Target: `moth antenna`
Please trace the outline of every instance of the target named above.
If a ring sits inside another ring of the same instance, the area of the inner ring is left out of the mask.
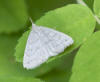
[[[31,18],[29,18],[32,24],[32,28],[36,27],[36,26]]]

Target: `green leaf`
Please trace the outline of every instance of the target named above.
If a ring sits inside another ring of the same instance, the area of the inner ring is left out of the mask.
[[[35,78],[31,78],[19,77],[13,77],[7,78],[9,77],[2,77],[4,78],[0,77],[0,82],[44,82],[40,80]]]
[[[70,82],[100,82],[100,31],[97,31],[99,32],[94,33],[84,44],[80,49],[76,56],[74,60],[74,66],[73,64],[72,74]]]
[[[94,11],[96,15],[100,18],[100,0],[94,0]]]
[[[22,37],[18,40],[18,45],[16,46],[16,50],[19,50],[15,53],[16,59],[18,62],[22,62],[23,58],[23,56],[26,44],[28,36],[30,32],[31,31],[28,31],[24,33]],[[21,48],[21,46],[22,46],[22,47]]]
[[[68,48],[62,53],[57,56],[51,58],[46,62],[47,64],[51,61],[54,60],[58,59],[57,60],[61,58],[59,57],[66,55],[72,51],[77,48],[92,34],[94,30],[95,24],[95,20],[93,15],[90,9],[86,7],[81,5],[77,5],[73,4],[74,5],[70,5],[60,8],[59,8],[53,11],[46,13],[46,15],[42,17],[37,21],[36,22],[37,25],[45,26],[49,28],[50,26],[53,30],[54,29],[58,31],[60,31],[71,36],[73,38],[74,42],[74,44]],[[26,38],[28,35],[29,34],[25,33],[25,36],[20,37],[22,38],[18,44],[18,47],[16,49],[16,53],[24,53],[25,45],[26,45]],[[22,61],[24,54],[16,54],[16,57],[17,61],[22,62]],[[19,44],[23,44],[21,43],[25,43],[23,46]],[[22,51],[19,49],[24,48],[23,51]],[[25,41],[25,42],[22,42],[24,41]]]
[[[24,1],[25,0],[10,0],[8,1],[4,0],[0,0],[0,33],[5,33],[16,32],[24,28],[25,28],[26,22],[27,24],[28,17],[25,4]]]

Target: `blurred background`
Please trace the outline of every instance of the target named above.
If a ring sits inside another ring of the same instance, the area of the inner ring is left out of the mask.
[[[45,66],[40,67],[42,68],[38,68],[34,70],[25,70],[22,65],[22,63],[17,62],[14,53],[15,55],[15,49],[19,39],[22,35],[22,34],[28,30],[31,25],[31,22],[29,21],[29,17],[30,19],[31,17],[34,22],[40,18],[41,16],[45,15],[46,12],[53,10],[57,8],[59,8],[69,4],[77,4],[76,0],[0,0],[0,78],[4,77],[8,77],[8,78],[13,76],[14,77],[34,77],[41,78],[41,79],[46,81],[47,82],[67,82],[70,76],[71,72],[71,70],[70,70],[73,63],[73,59],[76,53],[77,49],[71,53],[70,54],[69,56],[65,57],[60,60],[58,60],[59,63],[54,62],[54,66],[55,66],[52,70],[52,66],[50,69],[49,66],[53,64],[51,63],[52,64]],[[92,9],[92,5],[90,4],[88,4],[91,9]],[[67,73],[66,71],[67,68]],[[84,0],[86,1],[88,0]],[[66,67],[65,65],[66,63]]]

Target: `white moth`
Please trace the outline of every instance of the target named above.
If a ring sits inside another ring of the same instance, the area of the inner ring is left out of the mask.
[[[52,29],[42,26],[37,26],[34,24],[32,24],[32,29],[29,35],[26,46],[24,54],[23,63],[24,68],[28,69],[32,69],[37,67],[41,65],[43,63],[47,61],[48,59],[49,58],[53,56],[55,56],[64,51],[64,49],[71,45],[72,43],[73,45],[73,41],[72,38],[65,34],[61,32],[55,31],[57,30]]]

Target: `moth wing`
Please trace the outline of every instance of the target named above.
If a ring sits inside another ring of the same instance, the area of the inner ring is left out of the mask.
[[[59,32],[55,30],[48,28],[40,26],[41,27],[37,26],[33,26],[32,31],[31,31],[27,41],[26,48],[24,54],[23,64],[24,68],[31,69],[37,67],[46,61],[47,61],[48,58],[52,56],[55,56],[64,51],[65,47],[66,48],[73,43],[73,41],[71,37],[61,32]]]

